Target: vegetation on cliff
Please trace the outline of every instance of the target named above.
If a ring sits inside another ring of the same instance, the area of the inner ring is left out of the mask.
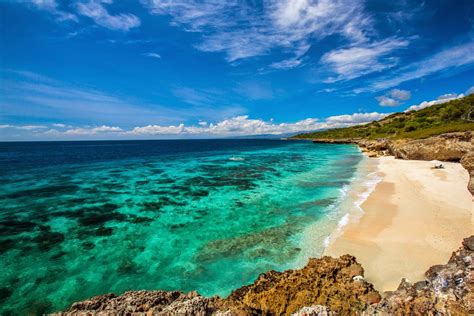
[[[306,139],[311,138],[332,139],[355,138],[377,139],[378,138],[392,138],[396,139],[403,138],[424,138],[445,133],[472,130],[474,130],[474,122],[468,120],[469,112],[474,110],[474,93],[469,96],[442,104],[431,106],[417,111],[401,112],[392,114],[380,120],[363,125],[359,125],[351,127],[334,129],[296,135],[292,138]],[[474,120],[474,112],[471,115]]]

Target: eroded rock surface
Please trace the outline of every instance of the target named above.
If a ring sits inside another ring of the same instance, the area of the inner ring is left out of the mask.
[[[468,190],[472,193],[470,194],[474,195],[474,151],[471,151],[462,157],[461,162],[462,166],[469,172],[470,178],[468,185]]]
[[[302,270],[289,270],[282,272],[270,271],[262,275],[251,285],[240,288],[232,293],[226,300],[226,305],[230,310],[238,313],[251,314],[286,315],[298,312],[302,308],[306,306],[320,305],[325,306],[331,311],[344,314],[357,311],[363,311],[368,305],[378,303],[382,297],[375,291],[372,285],[357,276],[363,276],[363,269],[353,256],[345,255],[337,259],[330,257],[323,257],[319,259],[311,259]]]
[[[470,131],[462,133],[451,133],[430,137],[425,139],[407,140],[399,140],[391,141],[389,145],[389,152],[397,158],[415,160],[430,160],[453,161],[459,162],[463,157],[465,155],[474,151],[474,141],[472,137],[472,133]]]
[[[472,272],[474,268],[473,264],[474,248],[474,236],[464,239],[461,247],[453,253],[448,263],[444,265],[436,265],[430,268],[425,274],[426,280],[412,284],[403,279],[397,290],[393,292],[387,292],[385,297],[375,308],[371,307],[368,309],[367,314],[383,313],[401,315],[468,315],[474,313],[474,276]]]
[[[353,256],[345,255],[338,258],[325,257],[318,259],[311,259],[304,268],[297,270],[289,270],[282,272],[270,271],[259,276],[253,284],[237,289],[226,300],[218,297],[206,298],[194,292],[186,294],[176,291],[169,292],[163,291],[130,291],[118,296],[111,294],[97,296],[87,300],[75,303],[65,312],[55,315],[79,315],[83,313],[96,313],[96,315],[136,314],[157,315],[208,315],[212,314],[229,315],[288,315],[297,312],[306,306],[310,307],[320,305],[319,310],[329,310],[346,314],[353,311],[362,311],[370,305],[379,302],[381,298],[371,285],[363,280],[363,269]]]
[[[373,140],[357,138],[335,139],[314,139],[313,143],[339,143],[346,144],[350,143],[357,144],[368,157],[393,156],[398,159],[415,160],[425,160],[429,161],[434,160],[460,162],[470,175],[470,180],[468,186],[469,191],[474,195],[474,139],[472,130],[467,132],[447,133],[423,139],[406,139],[394,140],[381,138]]]
[[[111,294],[100,295],[84,301],[74,303],[67,311],[55,315],[274,315],[415,315],[468,315],[474,313],[474,277],[472,273],[474,266],[474,235],[465,239],[459,249],[453,253],[447,265],[434,265],[425,273],[426,279],[412,284],[403,279],[396,291],[384,293],[383,299],[363,277],[363,269],[353,256],[345,255],[338,258],[325,257],[318,259],[311,259],[304,268],[297,270],[289,270],[282,272],[270,271],[259,276],[253,284],[236,289],[226,300],[216,297],[206,298],[194,292],[186,294],[176,291],[130,291],[118,296]]]

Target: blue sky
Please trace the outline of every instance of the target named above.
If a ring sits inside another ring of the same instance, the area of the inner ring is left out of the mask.
[[[177,138],[218,137],[259,134],[276,134],[345,126],[380,119],[387,113],[419,108],[446,101],[474,91],[474,2],[450,0],[413,1],[351,0],[223,1],[103,0],[48,0],[4,1],[0,2],[1,40],[0,47],[0,140]]]

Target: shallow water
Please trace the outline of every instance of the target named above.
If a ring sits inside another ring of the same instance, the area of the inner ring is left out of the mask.
[[[341,195],[341,189],[349,184],[362,157],[357,148],[350,145],[331,145],[273,140],[194,140],[190,141],[160,141],[0,143],[0,260],[0,311],[1,315],[50,312],[63,309],[74,301],[109,292],[121,293],[133,289],[195,290],[205,295],[227,295],[234,289],[252,281],[261,273],[271,269],[281,270],[292,267],[307,253],[319,253],[324,243],[323,237],[313,242],[314,252],[301,251],[304,230],[321,222],[325,231],[332,225],[336,227],[340,217],[332,213]]]

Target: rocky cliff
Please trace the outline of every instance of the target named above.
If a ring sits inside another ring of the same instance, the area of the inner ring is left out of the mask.
[[[454,252],[447,264],[433,266],[425,273],[426,279],[412,284],[403,279],[396,291],[384,293],[384,299],[374,289],[372,285],[364,280],[363,269],[353,256],[345,255],[337,259],[329,257],[311,259],[304,268],[297,270],[289,270],[282,272],[270,271],[259,276],[253,284],[237,289],[226,299],[216,297],[206,298],[194,292],[186,294],[176,291],[131,291],[118,296],[111,294],[97,296],[85,301],[75,303],[66,311],[54,315],[177,315],[296,315],[328,315],[332,313],[340,315],[354,314],[365,315],[467,315],[474,312],[474,279],[471,273],[474,266],[474,235],[463,240],[462,246]]]
[[[469,191],[474,195],[474,137],[471,131],[465,132],[449,133],[438,135],[423,139],[384,139],[384,138],[372,140],[360,138],[338,139],[314,139],[313,143],[352,143],[356,144],[370,157],[375,157],[387,155],[392,155],[399,159],[418,160],[432,160],[462,162],[463,167],[470,173],[470,181],[468,187]]]

